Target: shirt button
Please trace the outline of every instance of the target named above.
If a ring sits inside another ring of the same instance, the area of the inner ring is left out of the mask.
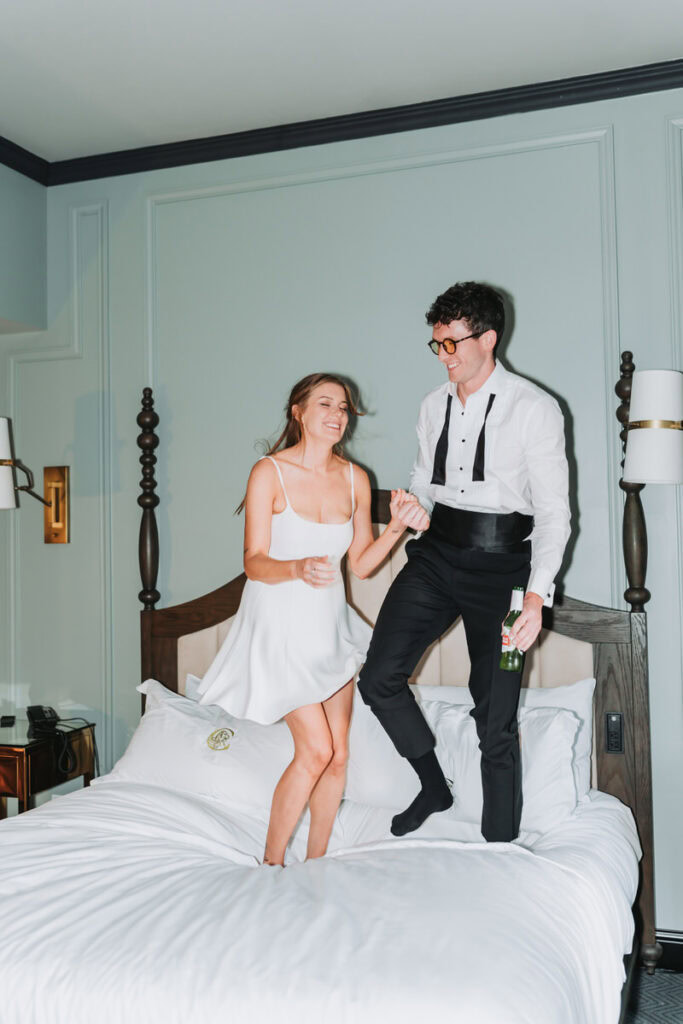
[[[460,471],[463,471],[463,467],[461,465],[459,468]]]
[[[462,443],[465,443],[465,439],[461,439]]]
[[[465,491],[461,489],[460,493],[463,494],[464,492]]]

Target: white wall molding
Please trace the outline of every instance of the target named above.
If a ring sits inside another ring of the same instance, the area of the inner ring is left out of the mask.
[[[93,340],[83,338],[83,289],[86,270],[82,245],[82,237],[86,218],[94,218],[98,237],[98,264],[96,268],[97,308],[97,337],[94,341],[97,347],[98,381],[98,429],[100,500],[100,566],[103,600],[100,620],[101,638],[101,693],[104,727],[100,740],[103,770],[111,766],[113,743],[112,597],[111,464],[111,434],[108,269],[108,202],[102,202],[70,207],[68,248],[71,302],[68,345],[49,345],[49,331],[40,334],[36,344],[7,352],[6,359],[9,384],[9,415],[14,421],[18,410],[22,367],[42,362],[80,360],[84,358],[85,344]],[[15,707],[18,699],[17,677],[18,667],[17,639],[21,626],[19,592],[22,515],[16,511],[9,535],[9,569],[7,585],[9,620],[9,693]],[[15,438],[19,449],[22,438]]]
[[[618,403],[614,389],[618,377],[620,364],[620,347],[618,274],[615,169],[613,128],[608,126],[597,141],[599,157],[603,292],[603,371],[605,391],[605,432],[607,441],[608,495],[610,526],[611,602],[613,607],[626,607],[623,595],[626,585],[625,569],[622,548],[623,495],[618,485],[621,444],[619,436],[620,430],[616,415]]]
[[[97,251],[99,258],[97,287],[98,319],[97,327],[98,385],[98,430],[99,458],[98,473],[100,500],[99,515],[100,519],[99,544],[102,601],[100,610],[101,650],[101,695],[103,716],[102,767],[106,773],[113,765],[115,704],[114,697],[113,632],[113,594],[112,463],[111,378],[109,307],[109,210],[107,201],[73,208],[71,214],[76,226],[74,233],[78,238],[78,227],[87,216],[96,218],[98,237]],[[73,279],[82,284],[85,273],[85,267],[78,267],[78,275]],[[82,290],[74,304],[75,313],[79,318]],[[82,344],[82,332],[78,329],[79,340]]]
[[[146,202],[146,278],[145,287],[147,339],[146,358],[149,385],[156,391],[159,377],[157,238],[158,213],[165,205],[204,200],[245,193],[303,186],[310,184],[468,162],[577,146],[596,146],[598,156],[603,311],[602,368],[605,403],[605,425],[607,442],[608,492],[608,510],[610,545],[610,592],[612,605],[625,607],[623,596],[626,583],[621,545],[623,498],[618,486],[620,450],[619,429],[615,413],[618,403],[614,391],[620,364],[620,347],[614,142],[612,125],[603,125],[583,131],[534,137],[487,146],[435,152],[414,157],[344,165],[305,173],[261,178],[190,189],[186,188],[150,194]]]
[[[510,141],[494,145],[433,152],[418,156],[371,162],[350,163],[303,173],[239,180],[235,182],[189,189],[184,188],[149,194],[147,202],[157,206],[167,203],[184,202],[234,194],[276,189],[351,178],[487,159],[585,144],[604,144],[606,137],[612,137],[612,127],[608,125],[595,127],[584,131],[533,137]]]
[[[17,510],[13,514],[9,537],[8,607],[9,611],[9,698],[15,708],[18,702],[17,679],[17,637],[21,622],[21,610],[18,583],[21,573],[20,545],[22,520],[21,511]],[[17,405],[18,372],[21,365],[45,361],[55,361],[81,359],[82,355],[78,348],[76,339],[72,337],[72,343],[66,346],[45,348],[39,347],[11,351],[8,356],[9,402],[9,416],[15,424]],[[21,438],[17,438],[15,433],[14,441],[17,448],[17,454],[21,459]]]

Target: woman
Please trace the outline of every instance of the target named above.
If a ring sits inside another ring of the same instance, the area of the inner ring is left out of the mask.
[[[339,562],[346,552],[353,573],[363,579],[384,559],[406,528],[397,511],[412,499],[402,491],[392,492],[391,521],[378,540],[373,540],[370,512],[370,483],[366,473],[343,458],[341,445],[351,415],[357,412],[347,384],[331,374],[310,374],[293,387],[288,403],[286,427],[279,439],[251,471],[244,503],[246,513],[244,563],[247,578],[240,607],[226,640],[199,687],[202,703],[219,705],[233,715],[267,724],[284,717],[294,739],[294,756],[274,791],[263,862],[282,866],[287,843],[308,800],[311,809],[307,858],[321,857],[325,853],[345,783],[347,740],[353,701],[353,679],[366,654],[372,630],[347,604]],[[407,506],[402,514],[411,522]]]

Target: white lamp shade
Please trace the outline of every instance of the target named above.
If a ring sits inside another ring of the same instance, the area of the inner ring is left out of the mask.
[[[634,372],[629,412],[629,423],[644,425],[630,428],[628,433],[623,478],[626,482],[653,483],[683,483],[683,430],[667,425],[679,423],[683,420],[683,373],[675,370],[647,370]]]
[[[0,466],[0,509],[16,508],[16,494],[14,486],[14,474],[11,466]],[[0,459],[12,459],[9,431],[9,420],[5,417],[0,417]]]

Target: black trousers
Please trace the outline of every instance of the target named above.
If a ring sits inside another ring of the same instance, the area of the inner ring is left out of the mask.
[[[402,756],[417,759],[435,747],[434,737],[407,683],[426,648],[459,617],[463,618],[471,666],[469,686],[475,705],[473,711],[480,745],[483,794],[482,833],[487,841],[510,841],[518,835],[522,808],[521,769],[517,719],[521,674],[504,671],[498,667],[501,648],[501,625],[510,606],[512,587],[527,585],[530,569],[529,543],[523,545],[523,553],[498,553],[454,547],[427,534],[406,544],[407,562],[390,587],[379,614],[368,653],[358,684],[363,700],[368,704]]]

